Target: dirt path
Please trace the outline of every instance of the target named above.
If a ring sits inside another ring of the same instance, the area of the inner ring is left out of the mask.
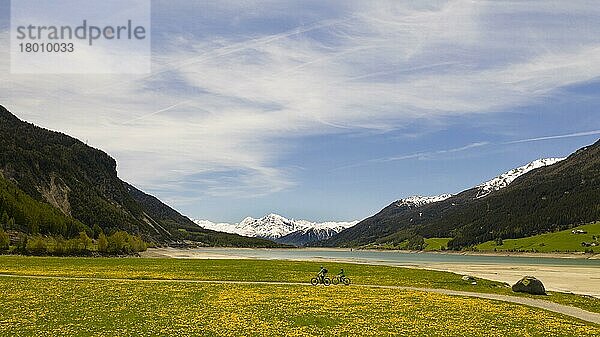
[[[600,324],[600,314],[591,312],[578,308],[560,304],[544,300],[498,294],[470,292],[435,288],[424,288],[397,286],[355,284],[354,287],[360,287],[386,289],[394,289],[414,291],[428,292],[452,296],[457,296],[472,297],[514,303],[542,309],[569,316],[577,318],[581,320],[597,324]],[[95,281],[141,282],[188,283],[217,284],[240,284],[244,285],[251,284],[279,285],[312,286],[308,283],[290,282],[244,281],[193,280],[177,279],[132,279],[110,278],[96,278],[74,277],[21,275],[0,274],[0,277],[5,278],[45,279],[56,280]]]

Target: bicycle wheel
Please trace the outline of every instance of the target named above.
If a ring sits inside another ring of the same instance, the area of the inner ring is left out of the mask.
[[[328,278],[324,278],[323,283],[325,286],[329,286],[331,284],[331,280]]]
[[[350,285],[351,282],[349,278],[344,278],[343,281],[344,285]]]
[[[310,281],[313,286],[315,286],[319,284],[319,280],[316,278],[312,278],[311,281]]]
[[[332,284],[337,285],[340,281],[338,277],[334,277],[331,281]]]

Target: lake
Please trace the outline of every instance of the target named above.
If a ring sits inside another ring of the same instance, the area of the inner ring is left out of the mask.
[[[485,264],[508,265],[538,265],[563,266],[600,267],[600,259],[545,257],[513,256],[470,255],[424,252],[381,251],[365,250],[323,249],[251,249],[229,248],[199,248],[190,251],[202,255],[222,255],[222,259],[228,256],[235,258],[273,259],[296,260],[307,260],[318,259],[345,260],[364,263],[403,265],[455,264]]]

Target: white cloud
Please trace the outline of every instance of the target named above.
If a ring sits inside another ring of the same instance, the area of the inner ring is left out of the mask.
[[[490,145],[491,142],[485,141],[471,143],[460,147],[447,149],[414,153],[410,154],[406,154],[381,158],[373,159],[367,161],[339,167],[334,169],[333,171],[341,170],[363,166],[375,163],[384,163],[388,162],[410,160],[414,159],[425,160],[429,160],[436,159],[444,155],[456,153],[465,151],[485,146]]]
[[[507,144],[514,144],[532,142],[542,141],[547,140],[551,140],[569,138],[589,136],[596,135],[600,135],[600,130],[595,130],[591,131],[579,132],[574,133],[558,135],[546,136],[517,140],[504,143]]]
[[[41,125],[66,132],[105,150],[118,159],[120,176],[144,188],[164,191],[164,196],[220,196],[236,194],[260,195],[294,186],[294,178],[280,161],[282,155],[291,151],[289,140],[298,137],[363,129],[388,130],[407,125],[417,118],[436,120],[440,117],[500,111],[538,100],[565,86],[595,79],[600,75],[600,35],[591,36],[590,31],[599,32],[600,23],[584,20],[579,24],[576,18],[598,10],[591,4],[590,8],[562,2],[557,6],[544,1],[530,3],[459,1],[409,4],[396,1],[346,2],[342,15],[271,35],[239,35],[199,37],[193,34],[171,36],[171,45],[154,46],[154,74],[150,76],[41,76],[9,75],[6,63],[2,65],[0,100],[20,116]],[[566,13],[573,18],[561,29],[582,34],[565,37],[553,18]],[[508,25],[497,18],[508,14],[515,20]],[[261,10],[245,3],[254,9],[253,20],[261,17]],[[239,2],[227,2],[223,7],[233,9]],[[1,40],[2,49],[6,49],[6,39]]]

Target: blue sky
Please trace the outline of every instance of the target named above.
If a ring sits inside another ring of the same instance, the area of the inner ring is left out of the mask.
[[[120,177],[161,198],[191,217],[235,223],[245,216],[260,216],[270,212],[311,220],[352,220],[366,217],[401,197],[458,192],[536,158],[564,156],[600,138],[600,9],[591,1],[412,1],[152,1],[152,75],[10,75],[8,60],[8,1],[0,0],[0,50],[6,54],[0,61],[0,103],[28,121],[75,136],[111,154],[118,160]]]

